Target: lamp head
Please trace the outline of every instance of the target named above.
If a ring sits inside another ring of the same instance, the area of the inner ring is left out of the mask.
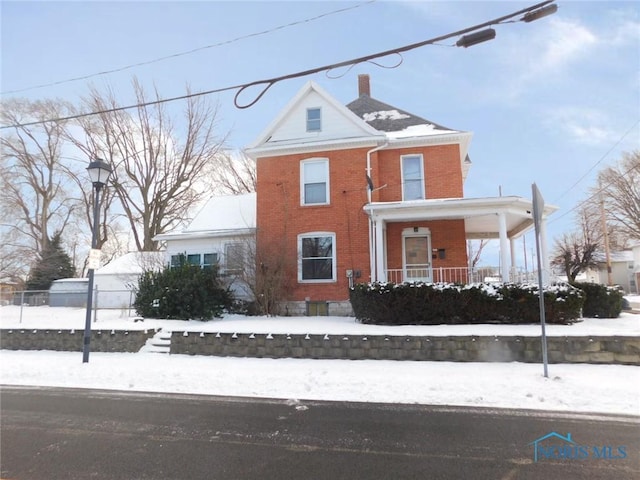
[[[87,169],[92,182],[95,187],[100,187],[104,186],[107,182],[108,178],[112,172],[112,169],[110,165],[104,161],[100,159],[96,159],[90,163]]]

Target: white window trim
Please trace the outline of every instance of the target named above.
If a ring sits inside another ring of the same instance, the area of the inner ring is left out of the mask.
[[[202,268],[206,266],[219,264],[220,257],[220,253],[212,250],[208,250],[204,252],[198,251],[183,251],[179,253],[169,253],[169,266],[173,268],[173,258],[183,256],[187,264],[189,264],[188,259],[189,255],[199,255],[199,261],[198,265]],[[209,254],[216,255],[216,264],[205,264],[204,259],[205,255]],[[195,263],[190,265],[196,265]]]
[[[405,199],[405,181],[403,169],[404,163],[404,158],[416,157],[420,157],[420,164],[421,186],[421,191],[422,199],[426,199],[425,188],[424,160],[423,155],[421,154],[408,154],[404,155],[401,155],[400,170],[400,174],[402,189],[402,201],[410,201]]]
[[[313,283],[336,283],[337,279],[337,259],[336,236],[335,232],[306,232],[298,235],[297,239],[298,255],[297,254],[298,262],[298,282],[306,284]],[[302,275],[302,240],[305,238],[315,238],[318,237],[331,237],[332,241],[332,279],[315,279],[303,280]]]
[[[310,107],[306,109],[305,118],[305,128],[307,133],[317,133],[322,131],[322,108],[320,107]],[[319,123],[319,128],[317,129],[310,130],[309,127],[309,111],[311,111],[312,110],[318,110],[320,115],[320,117],[318,121]]]
[[[246,253],[245,248],[243,243],[235,241],[236,242],[225,242],[223,246],[223,259],[221,272],[226,273],[237,274],[242,272],[244,265]],[[228,260],[230,255],[228,251],[229,247],[239,246],[241,249],[240,265],[238,269],[233,268],[229,268]],[[220,265],[220,258],[217,259]]]
[[[309,206],[330,205],[330,178],[329,159],[322,157],[316,157],[303,160],[300,161],[300,206]],[[325,202],[321,203],[305,203],[305,185],[304,166],[311,163],[323,163],[325,171]]]

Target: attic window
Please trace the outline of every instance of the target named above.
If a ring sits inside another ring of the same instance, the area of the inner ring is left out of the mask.
[[[318,106],[318,108],[308,108],[306,116],[306,128],[307,132],[317,132],[321,131],[321,110]]]

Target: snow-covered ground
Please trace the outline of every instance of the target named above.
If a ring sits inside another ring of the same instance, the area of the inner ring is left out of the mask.
[[[183,393],[318,400],[333,400],[475,406],[621,414],[640,416],[640,367],[615,365],[549,364],[549,378],[544,378],[542,364],[502,363],[404,362],[381,360],[316,360],[198,357],[149,353],[91,353],[89,364],[83,364],[81,352],[23,351],[1,350],[0,355],[0,384],[114,389],[134,391]],[[517,326],[480,325],[383,327],[357,324],[353,318],[337,317],[253,317],[231,316],[209,322],[152,320],[135,322],[128,312],[100,310],[93,329],[153,329],[249,333],[299,333],[415,335],[540,335],[540,327],[535,325]],[[20,307],[0,307],[0,328],[21,329],[84,329],[85,310],[69,308],[25,307],[20,318]],[[547,325],[547,335],[625,335],[640,336],[640,314],[623,313],[619,319],[587,319],[571,326]]]

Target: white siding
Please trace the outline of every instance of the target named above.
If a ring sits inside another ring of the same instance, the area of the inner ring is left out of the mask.
[[[292,110],[275,129],[270,139],[267,143],[297,140],[306,141],[316,141],[334,139],[359,137],[363,136],[363,130],[357,126],[317,93],[313,91],[298,104]],[[307,108],[321,108],[321,120],[322,130],[318,132],[306,132],[306,116]]]

